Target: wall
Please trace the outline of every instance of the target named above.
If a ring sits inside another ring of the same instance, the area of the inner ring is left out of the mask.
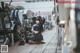
[[[70,51],[73,53],[72,51],[74,50],[72,49],[76,47],[76,32],[75,19],[75,10],[73,9],[65,9],[67,8],[63,6],[65,5],[60,4],[59,7],[59,16],[60,20],[66,20],[66,22],[65,27],[66,25],[65,30],[66,33],[65,34],[65,39],[67,39],[66,43],[67,42],[70,41],[71,43]],[[76,8],[75,7],[74,3],[72,6],[72,3],[70,7],[72,8]],[[70,20],[66,19],[70,17]],[[69,24],[69,25],[68,26],[68,24]]]
[[[59,6],[59,16],[60,20],[64,20],[69,17],[69,10],[66,9],[68,8],[63,7],[65,6],[61,4],[57,5]]]

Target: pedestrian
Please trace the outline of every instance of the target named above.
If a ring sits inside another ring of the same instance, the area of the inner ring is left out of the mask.
[[[56,19],[57,25],[59,25],[60,19],[59,21],[59,17],[57,17],[57,21]]]
[[[34,37],[32,41],[32,42],[29,43],[45,43],[41,41],[43,41],[43,37],[41,32],[40,23],[40,22],[37,18],[36,20],[36,25],[35,23],[32,27],[32,32],[34,36]]]
[[[43,26],[43,25],[45,21],[45,19],[44,19],[40,16],[37,17],[37,18],[40,22],[39,23],[41,31],[42,33],[44,31]]]

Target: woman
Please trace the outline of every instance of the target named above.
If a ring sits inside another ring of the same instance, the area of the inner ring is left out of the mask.
[[[32,43],[45,43],[41,41],[43,40],[43,38],[40,25],[40,22],[37,18],[36,20],[36,25],[35,23],[32,27],[32,32],[34,36],[33,41],[32,39]]]

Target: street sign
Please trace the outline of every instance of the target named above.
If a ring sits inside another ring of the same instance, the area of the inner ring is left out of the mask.
[[[1,53],[4,53],[2,52],[7,53],[8,53],[8,45],[1,45]]]
[[[71,0],[57,0],[58,3],[63,3],[63,4],[67,3],[71,3]]]

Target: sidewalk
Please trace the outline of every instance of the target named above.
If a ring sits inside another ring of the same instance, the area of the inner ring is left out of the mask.
[[[47,43],[43,44],[40,44],[36,45],[38,44],[30,45],[26,43],[25,45],[21,46],[14,46],[9,48],[9,53],[55,53],[55,52],[57,45],[57,34],[58,36],[57,31],[57,27],[54,27],[52,30],[46,31],[43,33],[44,41],[45,42]]]

